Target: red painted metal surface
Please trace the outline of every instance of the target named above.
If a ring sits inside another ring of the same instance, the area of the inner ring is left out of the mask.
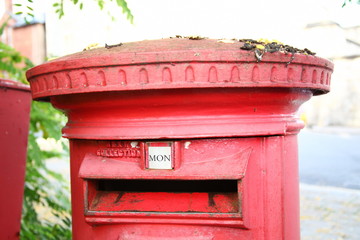
[[[29,117],[31,98],[30,88],[26,85],[7,80],[0,79],[0,97],[1,101],[0,108],[0,161],[1,165],[0,170],[0,184],[1,188],[0,199],[0,224],[1,228],[0,235],[0,239],[19,239],[20,225],[25,175],[27,143],[28,137]]]
[[[257,62],[253,52],[240,50],[241,42],[225,43],[214,40],[165,39],[159,40],[126,43],[119,47],[90,50],[68,56],[44,64],[27,71],[34,99],[49,101],[67,114],[69,120],[63,131],[64,137],[70,138],[73,223],[73,239],[285,239],[294,240],[299,239],[299,214],[297,140],[296,134],[304,126],[295,114],[300,105],[315,95],[328,93],[333,64],[327,60],[312,56],[297,54],[289,65],[290,54],[278,53],[266,53],[261,62]]]

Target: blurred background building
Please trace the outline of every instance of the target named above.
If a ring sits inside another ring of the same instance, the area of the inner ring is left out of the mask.
[[[17,9],[13,5],[14,2],[11,0],[3,0],[0,4],[0,24],[2,24],[8,20],[8,27],[6,28],[1,36],[1,41],[11,46],[16,49],[20,52],[25,56],[32,60],[33,63],[37,65],[43,63],[45,60],[47,55],[46,48],[45,21],[45,12],[34,9],[34,17],[29,19],[27,23],[22,15],[15,15],[16,11],[21,11],[21,9]]]
[[[308,126],[337,126],[360,127],[360,36],[360,25],[348,26],[342,26],[338,23],[333,21],[322,21],[320,22],[310,23],[305,26],[304,31],[307,37],[317,39],[311,44],[321,56],[331,59],[335,65],[335,69],[332,78],[331,92],[320,98],[314,98],[311,104],[307,104],[308,109],[306,109],[308,118]]]

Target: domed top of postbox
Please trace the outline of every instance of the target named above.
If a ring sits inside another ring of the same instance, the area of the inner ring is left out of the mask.
[[[243,48],[247,41],[206,39],[196,38],[172,38],[157,40],[149,40],[119,44],[84,51],[56,59],[30,69],[27,73],[27,77],[30,83],[34,99],[41,99],[45,100],[52,96],[80,93],[152,89],[200,88],[273,87],[299,88],[312,89],[315,95],[329,92],[330,79],[333,68],[333,63],[325,59],[301,53],[294,53],[283,51],[268,52],[263,48],[257,51],[251,47],[249,49]]]

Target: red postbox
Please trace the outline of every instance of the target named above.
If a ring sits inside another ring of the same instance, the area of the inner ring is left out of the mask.
[[[19,239],[22,206],[24,187],[28,135],[31,100],[31,95],[29,86],[17,82],[0,79],[0,97],[1,101],[0,106],[0,161],[1,165],[0,170],[0,182],[1,190],[0,197],[0,224],[1,228],[0,235],[0,239]]]
[[[326,93],[329,89],[333,64],[327,60],[305,54],[277,52],[267,52],[259,59],[258,52],[244,50],[244,43],[239,41],[222,41],[206,39],[165,39],[128,43],[118,46],[90,50],[63,57],[36,67],[27,72],[34,99],[49,101],[57,108],[65,112],[69,119],[62,135],[70,139],[73,228],[73,239],[287,239],[292,240],[299,239],[299,203],[297,145],[297,134],[304,124],[294,115],[300,105],[315,95]]]

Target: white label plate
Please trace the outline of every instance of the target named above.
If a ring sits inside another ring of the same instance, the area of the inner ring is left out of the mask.
[[[172,147],[170,146],[153,146],[149,145],[147,151],[147,158],[148,164],[147,164],[149,169],[173,169],[172,158]]]

